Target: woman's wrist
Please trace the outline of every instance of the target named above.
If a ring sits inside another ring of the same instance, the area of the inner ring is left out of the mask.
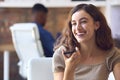
[[[75,68],[73,67],[69,67],[71,66],[65,68],[65,70],[69,72],[74,72],[75,70]]]
[[[75,69],[65,68],[64,75],[64,79],[62,80],[74,80],[74,75]]]

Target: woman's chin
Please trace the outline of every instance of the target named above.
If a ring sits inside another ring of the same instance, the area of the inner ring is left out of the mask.
[[[80,39],[76,40],[79,42],[77,43],[81,43],[85,41],[86,40]]]
[[[77,39],[78,43],[83,43],[87,40],[84,39]]]

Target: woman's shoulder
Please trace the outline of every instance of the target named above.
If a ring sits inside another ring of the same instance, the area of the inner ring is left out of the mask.
[[[62,51],[66,51],[66,49],[63,45],[59,47],[54,51],[53,57],[60,56],[62,56]]]
[[[107,58],[113,58],[117,56],[120,56],[120,49],[119,49],[116,47],[115,47],[111,49],[108,54]]]
[[[60,46],[60,47],[56,49],[53,55],[53,59],[52,64],[53,62],[53,72],[63,72],[64,70],[65,65],[63,56],[62,55],[62,51],[66,49],[65,48],[64,46]]]
[[[111,49],[106,59],[107,66],[110,71],[112,71],[115,65],[115,64],[120,63],[120,49],[117,48],[117,47],[113,47],[115,48]]]

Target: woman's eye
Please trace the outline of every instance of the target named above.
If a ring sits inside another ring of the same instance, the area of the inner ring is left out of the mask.
[[[80,22],[82,24],[84,24],[88,22],[85,20]]]
[[[71,23],[73,27],[74,25],[75,27],[76,23]]]

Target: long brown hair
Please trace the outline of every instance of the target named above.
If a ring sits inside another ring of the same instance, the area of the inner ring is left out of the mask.
[[[101,13],[97,7],[91,4],[80,4],[78,5],[71,10],[70,12],[66,26],[62,34],[57,40],[54,47],[54,50],[60,46],[62,45],[69,49],[70,50],[74,49],[75,46],[80,47],[79,44],[73,35],[72,31],[71,27],[72,29],[71,20],[71,16],[76,12],[82,10],[86,11],[93,19],[94,21],[98,21],[100,23],[100,27],[99,28],[95,33],[95,40],[96,44],[100,49],[104,50],[108,50],[112,48],[114,46],[112,37],[110,27],[108,25],[104,15]]]

